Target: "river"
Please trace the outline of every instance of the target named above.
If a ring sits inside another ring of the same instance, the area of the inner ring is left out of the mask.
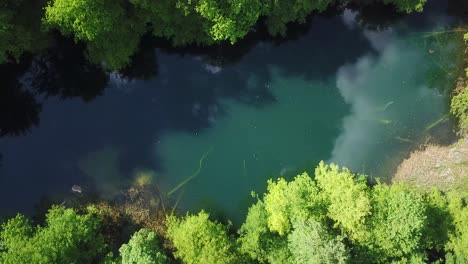
[[[69,67],[67,63],[57,64],[56,69],[41,64],[44,59],[34,59],[21,75],[15,77],[13,84],[21,87],[29,97],[23,95],[21,103],[29,107],[20,111],[16,99],[2,98],[16,109],[11,118],[23,117],[27,121],[17,120],[11,123],[21,128],[22,122],[37,124],[16,133],[5,133],[0,139],[0,213],[22,212],[30,214],[38,204],[50,200],[58,202],[72,195],[71,188],[75,184],[82,187],[83,193],[97,193],[107,199],[115,198],[142,172],[148,172],[163,194],[173,201],[179,199],[179,209],[195,212],[203,208],[219,217],[226,217],[238,222],[243,219],[248,205],[252,203],[251,190],[263,194],[268,178],[285,177],[289,179],[304,171],[312,172],[319,161],[334,162],[358,172],[385,180],[408,153],[429,138],[443,138],[450,130],[450,122],[447,118],[449,92],[456,73],[456,34],[430,34],[451,29],[457,22],[457,18],[449,15],[445,1],[431,1],[423,13],[377,19],[365,16],[365,11],[347,9],[343,12],[312,17],[305,25],[294,26],[286,40],[250,37],[233,48],[215,47],[211,50],[185,51],[149,47],[125,73],[104,74],[91,67],[82,75],[63,71],[58,67]],[[36,80],[42,66],[54,72],[53,83]]]

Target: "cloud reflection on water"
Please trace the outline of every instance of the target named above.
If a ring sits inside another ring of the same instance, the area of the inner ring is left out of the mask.
[[[351,106],[351,114],[343,119],[341,135],[336,139],[330,160],[357,171],[368,173],[367,168],[372,167],[371,172],[384,172],[389,159],[397,159],[398,152],[393,152],[397,143],[394,138],[405,138],[414,136],[414,128],[421,129],[421,123],[414,124],[414,116],[422,116],[421,120],[427,120],[433,117],[435,112],[439,113],[444,111],[444,98],[434,89],[427,87],[425,77],[428,63],[422,51],[403,40],[399,40],[391,28],[381,32],[365,30],[362,32],[377,52],[376,55],[368,54],[361,57],[354,63],[343,65],[337,70],[336,79],[336,85],[345,102]],[[354,25],[350,22],[354,14],[345,12],[343,19],[348,26]],[[381,149],[389,149],[387,153]]]

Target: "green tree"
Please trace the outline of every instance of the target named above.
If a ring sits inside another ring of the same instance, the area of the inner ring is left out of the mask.
[[[40,21],[42,14],[40,5],[38,1],[12,0],[1,0],[0,5],[0,64],[2,64],[12,60],[18,61],[24,52],[35,52],[46,47],[47,41],[45,34],[40,30]]]
[[[453,228],[452,218],[449,210],[447,196],[439,190],[433,189],[424,195],[424,201],[426,205],[427,221],[427,226],[423,233],[424,247],[438,253],[442,259],[444,256],[444,248],[449,240],[449,234]]]
[[[289,232],[294,222],[299,221],[303,221],[311,217],[319,218],[323,215],[325,208],[322,200],[319,194],[319,190],[314,182],[307,173],[298,176],[292,181],[288,183],[282,177],[276,181],[268,180],[268,191],[264,197],[265,207],[268,217],[268,230],[278,232],[281,236]]]
[[[468,133],[468,90],[466,87],[465,89],[454,96],[451,98],[450,112],[458,118],[460,131],[463,133]]]
[[[43,22],[49,28],[55,28],[65,35],[70,35],[74,36],[76,41],[81,41],[87,44],[88,56],[91,61],[95,63],[104,65],[106,69],[115,70],[120,69],[129,63],[131,55],[137,50],[141,36],[146,30],[145,24],[135,12],[124,0],[52,0],[45,9],[46,10]]]
[[[424,5],[426,2],[426,0],[384,0],[382,1],[386,4],[391,4],[395,5],[395,6],[399,12],[411,13],[414,12],[422,12],[423,10]]]
[[[184,1],[162,0],[158,1],[146,0],[130,0],[137,11],[141,18],[144,18],[145,23],[148,23],[154,36],[167,38],[171,40],[175,46],[181,46],[194,43],[202,45],[212,44],[214,42],[209,33],[210,22],[199,15],[195,9],[196,2],[194,1],[188,2]]]
[[[396,184],[390,186],[383,184],[377,184],[372,191],[372,214],[370,226],[371,233],[371,237],[367,242],[375,259],[383,263],[387,263],[390,261],[418,260],[424,263],[425,256],[422,246],[423,233],[427,226],[426,205],[421,194],[404,185]]]
[[[324,11],[330,5],[336,1],[334,0],[269,0],[267,6],[266,16],[267,18],[266,22],[268,30],[271,35],[285,35],[287,27],[287,23],[294,22],[304,23],[306,18],[310,14],[315,11],[320,12]]]
[[[2,262],[6,264],[27,263],[89,263],[101,256],[106,246],[102,238],[98,232],[100,225],[100,220],[92,213],[81,215],[77,214],[75,210],[61,207],[54,207],[48,211],[46,218],[46,225],[43,227],[32,227],[30,221],[20,214],[4,223],[0,235],[0,239],[2,246],[0,254]]]
[[[146,17],[146,21],[152,25],[153,33],[156,36],[172,39],[175,45],[184,45],[194,43],[206,45],[212,44],[216,42],[227,40],[234,44],[239,39],[245,36],[255,24],[264,11],[264,6],[261,0],[183,0],[176,1],[168,0],[157,1],[144,0],[130,0],[133,5]]]
[[[321,161],[315,171],[315,178],[320,189],[323,198],[327,204],[327,216],[331,219],[335,221],[335,226],[341,229],[354,240],[363,240],[367,238],[366,221],[371,211],[371,205],[365,176],[355,176],[346,168],[340,169],[336,164],[326,165]]]
[[[197,215],[188,215],[183,218],[178,218],[174,216],[167,217],[167,236],[172,242],[176,250],[173,255],[180,260],[185,263],[240,263],[241,260],[236,250],[233,239],[228,235],[226,227],[219,223],[208,220],[210,215],[202,211]]]
[[[262,15],[264,8],[262,1],[258,0],[198,0],[195,9],[202,17],[210,22],[210,27],[208,30],[211,38],[216,41],[224,40],[228,40],[232,43],[234,43],[239,39],[244,37],[249,32],[251,28],[257,21],[260,15]],[[188,3],[193,2],[189,0]]]
[[[288,246],[294,258],[296,263],[322,264],[331,263],[346,263],[349,258],[349,254],[347,249],[341,238],[329,234],[327,228],[322,223],[312,220],[307,220],[309,221],[296,223],[293,231],[288,236],[289,245]]]
[[[268,226],[268,215],[263,202],[259,201],[250,207],[245,221],[239,230],[239,236],[238,241],[240,245],[240,251],[261,263],[281,264],[284,263],[293,263],[292,256],[288,248],[287,236],[281,236],[275,232],[270,232]]]
[[[122,260],[122,264],[161,264],[168,263],[168,260],[164,253],[161,249],[159,240],[156,234],[151,231],[147,229],[142,229],[137,232],[133,234],[130,240],[127,244],[122,245],[119,250]]]
[[[449,210],[451,215],[453,219],[454,229],[453,231],[449,233],[449,241],[446,246],[447,256],[447,263],[454,263],[459,264],[464,263],[468,263],[468,208],[467,204],[468,200],[468,196],[464,194],[454,191],[448,193],[449,206]]]

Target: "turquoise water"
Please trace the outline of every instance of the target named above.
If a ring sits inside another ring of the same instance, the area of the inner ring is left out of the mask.
[[[290,178],[304,171],[311,171],[320,160],[338,163],[355,171],[385,178],[395,165],[395,161],[401,161],[408,150],[430,134],[425,129],[431,123],[445,115],[447,97],[436,87],[430,87],[426,74],[429,68],[436,67],[427,51],[415,46],[407,40],[400,40],[396,34],[382,33],[386,39],[385,44],[371,53],[366,53],[356,59],[337,68],[335,74],[323,79],[311,79],[301,75],[286,74],[277,66],[265,65],[272,78],[266,83],[260,82],[254,69],[245,73],[248,86],[267,86],[270,90],[275,102],[260,108],[230,100],[219,101],[212,109],[223,108],[223,114],[213,110],[210,117],[213,126],[200,133],[167,133],[153,146],[157,156],[162,158],[164,170],[159,179],[162,190],[169,190],[195,173],[200,167],[199,173],[176,191],[181,195],[180,205],[185,209],[200,210],[204,208],[240,220],[238,211],[244,211],[252,190],[263,192],[267,179],[281,177]],[[318,65],[311,63],[304,66],[304,70],[314,71]]]
[[[96,194],[107,199],[119,197],[141,171],[149,171],[167,201],[178,204],[178,209],[196,212],[203,208],[221,218],[226,217],[239,224],[252,201],[250,191],[264,192],[267,179],[280,177],[291,178],[304,171],[312,172],[318,161],[334,162],[358,172],[387,180],[398,164],[410,151],[429,138],[447,134],[448,90],[454,71],[454,42],[445,34],[430,37],[425,32],[449,28],[453,21],[441,8],[428,8],[425,13],[400,18],[384,29],[376,30],[361,27],[358,13],[348,10],[341,15],[314,18],[283,41],[263,39],[247,40],[232,49],[188,52],[184,54],[154,49],[143,57],[152,63],[137,66],[152,69],[146,78],[129,79],[118,73],[111,74],[103,94],[88,102],[75,98],[65,100],[55,97],[44,99],[39,124],[27,135],[0,138],[2,161],[0,168],[0,184],[1,188],[0,211],[13,212],[31,212],[40,199],[61,202],[75,195],[70,190],[73,185],[81,185],[84,195]],[[31,70],[25,76],[34,75]]]

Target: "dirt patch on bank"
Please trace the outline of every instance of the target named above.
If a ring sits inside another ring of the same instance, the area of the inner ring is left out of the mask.
[[[468,189],[468,140],[465,138],[452,145],[446,146],[429,145],[420,150],[413,152],[409,157],[400,164],[394,177],[392,182],[405,182],[425,189],[429,189],[433,187],[437,187],[443,190],[452,189]]]

